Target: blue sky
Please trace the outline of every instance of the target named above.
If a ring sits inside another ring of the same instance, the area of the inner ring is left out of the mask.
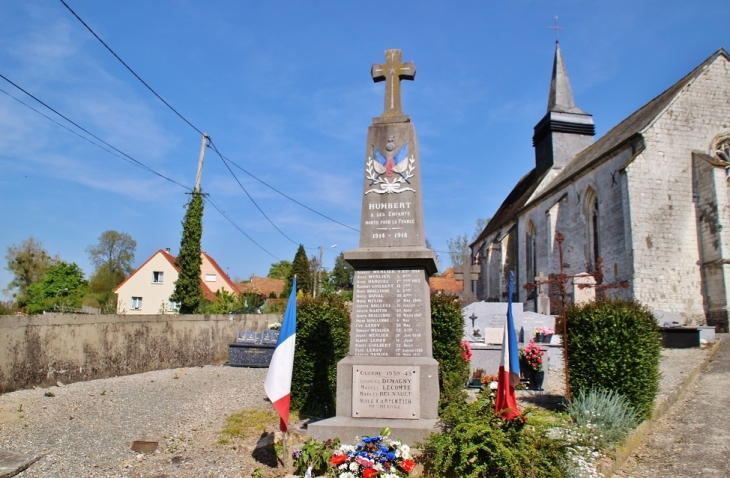
[[[398,48],[417,66],[416,80],[403,85],[403,108],[417,127],[421,157],[426,235],[437,251],[447,251],[446,240],[474,230],[475,219],[492,215],[516,181],[533,166],[532,129],[545,113],[554,49],[553,15],[559,16],[561,46],[578,107],[594,115],[598,137],[690,71],[719,48],[729,46],[730,1],[639,1],[331,1],[110,1],[68,0],[69,5],[147,82],[195,126],[209,133],[220,152],[259,178],[323,214],[358,229],[367,127],[382,112],[383,84],[370,80],[370,65],[383,62],[385,49]],[[187,190],[108,154],[0,93],[0,251],[31,236],[43,241],[47,251],[79,264],[89,276],[93,270],[85,251],[107,229],[128,232],[137,242],[136,266],[159,248],[178,249]],[[101,138],[155,170],[187,186],[193,187],[201,137],[138,82],[57,0],[0,2],[0,73]],[[292,259],[300,242],[314,255],[322,244],[328,269],[338,253],[358,246],[358,233],[309,212],[234,168],[239,180],[289,241],[260,214],[216,155],[208,149],[202,180],[203,191],[243,230],[267,251],[256,246],[209,204],[205,208],[203,246],[231,276],[265,275],[273,262]],[[49,112],[0,78],[0,88],[51,116]],[[0,289],[12,279],[4,268],[0,273]],[[447,253],[440,253],[441,270],[449,266]]]

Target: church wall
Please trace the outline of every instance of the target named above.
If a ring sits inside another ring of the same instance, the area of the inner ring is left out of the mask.
[[[707,70],[685,88],[663,114],[644,131],[646,149],[626,168],[631,211],[631,225],[634,262],[634,296],[651,308],[657,308],[681,314],[688,320],[703,323],[705,318],[700,269],[698,263],[700,259],[696,210],[693,200],[691,150],[708,151],[715,136],[727,132],[730,115],[730,67],[721,55]]]
[[[708,325],[715,325],[719,331],[726,331],[728,323],[728,307],[730,303],[728,295],[728,264],[724,264],[723,258],[727,256],[728,249],[727,240],[728,232],[723,228],[724,218],[730,217],[728,202],[727,174],[723,166],[714,165],[701,157],[693,157],[693,181],[700,242],[700,259],[706,315]]]
[[[626,147],[588,172],[578,177],[572,182],[536,203],[532,204],[520,214],[520,283],[521,299],[525,300],[523,285],[535,279],[526,277],[526,233],[528,221],[534,222],[537,233],[537,272],[547,275],[560,273],[559,250],[555,237],[558,232],[564,235],[563,254],[566,274],[571,275],[593,270],[593,263],[588,261],[590,237],[584,202],[589,187],[595,192],[599,206],[599,254],[604,260],[605,282],[611,283],[631,278],[631,260],[625,232],[623,191],[625,179],[617,170],[631,157],[631,147]],[[622,290],[612,290],[608,295],[626,297],[628,293]]]

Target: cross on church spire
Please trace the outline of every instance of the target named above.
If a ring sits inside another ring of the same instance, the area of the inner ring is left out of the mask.
[[[373,64],[371,71],[371,75],[375,83],[376,82],[386,81],[385,92],[384,111],[381,117],[391,117],[403,116],[401,97],[400,80],[414,80],[416,72],[415,64],[412,62],[401,63],[402,55],[401,50],[392,49],[385,52],[386,59],[386,63],[382,64]]]
[[[558,15],[554,16],[554,22],[555,22],[554,26],[549,26],[548,29],[552,29],[555,30],[556,42],[557,44],[559,41],[558,37],[559,31],[564,30],[564,29],[559,27],[558,24],[558,18],[560,17],[556,16]]]

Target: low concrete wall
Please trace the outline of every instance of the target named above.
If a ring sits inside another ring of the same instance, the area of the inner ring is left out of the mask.
[[[65,383],[131,374],[160,369],[225,363],[228,358],[228,343],[233,342],[239,330],[255,330],[260,332],[268,328],[269,323],[280,321],[280,316],[263,314],[229,315],[152,315],[148,316],[49,314],[29,317],[0,316],[0,393],[36,386],[46,386],[61,381]]]

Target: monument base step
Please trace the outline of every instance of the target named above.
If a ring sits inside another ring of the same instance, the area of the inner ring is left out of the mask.
[[[418,442],[423,442],[431,433],[440,433],[440,429],[437,425],[439,419],[422,419],[418,420],[375,418],[334,417],[326,420],[310,423],[307,428],[308,436],[323,440],[338,437],[343,444],[355,444],[361,437],[378,435],[383,428],[389,427],[393,430],[389,438],[398,439],[412,447]]]

